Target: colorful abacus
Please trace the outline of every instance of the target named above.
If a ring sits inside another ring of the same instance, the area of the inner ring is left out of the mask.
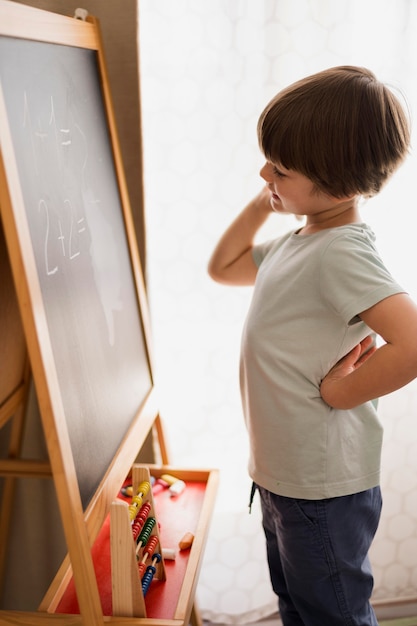
[[[136,553],[138,554],[139,550],[147,544],[149,538],[150,538],[151,534],[156,522],[155,518],[151,517],[147,519],[145,524],[137,540],[137,544]]]
[[[143,560],[139,562],[138,566],[140,578],[142,579],[146,571],[146,561],[154,555],[156,548],[158,544],[158,539],[154,534],[150,539],[147,545],[146,550],[143,555],[142,559]]]
[[[138,476],[137,472],[133,478],[134,494],[129,504],[120,500],[112,503],[111,514],[111,546],[112,566],[113,614],[136,617],[146,617],[146,610],[144,598],[154,578],[165,580],[165,570],[159,536],[159,531],[154,509],[149,472],[146,468],[142,467]],[[130,576],[125,576],[128,571]]]
[[[153,535],[149,538],[145,535],[143,539],[139,538],[147,548],[142,557],[142,561],[138,563],[139,574],[142,581],[142,591],[145,596],[157,571],[155,565],[161,562],[162,557],[160,553],[154,553],[158,545],[159,541],[157,536]],[[146,563],[149,558],[152,558],[151,564],[147,566]],[[146,534],[146,529],[142,532]]]
[[[129,511],[130,519],[133,520],[136,518],[139,509],[142,505],[145,496],[149,493],[151,486],[149,481],[143,481],[139,486],[136,495],[132,497],[131,503],[129,507]]]
[[[146,521],[150,511],[151,507],[150,503],[146,501],[142,506],[138,513],[134,519],[132,525],[132,531],[134,540],[136,541]],[[130,506],[129,511],[130,513]]]
[[[156,563],[161,561],[161,554],[156,554],[153,559],[152,564],[148,566],[142,580],[142,589],[144,596],[148,590],[151,583],[156,572],[155,562]]]

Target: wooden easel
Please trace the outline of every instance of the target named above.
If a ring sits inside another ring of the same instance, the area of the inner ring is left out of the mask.
[[[22,373],[22,382],[19,390],[15,390],[9,398],[0,405],[0,413],[2,420],[2,427],[11,419],[11,429],[9,443],[8,458],[0,464],[0,475],[5,476],[0,508],[0,590],[4,582],[5,571],[6,551],[10,530],[15,491],[16,475],[20,473],[22,466],[20,458],[21,449],[24,430],[24,419],[29,387],[29,381],[28,368],[25,368],[27,373]],[[26,469],[28,464],[25,464]]]
[[[6,549],[9,536],[16,483],[17,478],[22,476],[53,477],[49,461],[21,458],[21,454],[25,423],[25,417],[31,381],[31,376],[25,339],[4,236],[3,228],[0,221],[0,346],[1,364],[0,387],[0,432],[9,427],[7,458],[0,460],[0,476],[4,477],[4,481],[0,509],[0,589],[2,588],[5,572]]]
[[[53,476],[68,553],[37,612],[0,611],[0,624],[83,624],[87,626],[138,624],[165,626],[186,626],[191,616],[195,624],[200,622],[194,603],[195,587],[217,483],[217,472],[207,471],[198,478],[207,485],[196,537],[173,618],[153,620],[104,615],[92,555],[92,547],[101,532],[113,502],[150,432],[156,433],[162,463],[168,463],[168,454],[153,383],[148,309],[114,119],[98,23],[94,18],[75,19],[0,0],[0,214],[7,250],[4,266],[10,267],[11,299],[16,293],[19,315],[7,314],[8,331],[22,323],[19,346],[0,348],[15,359],[12,381],[7,381],[0,397],[0,427],[14,417],[8,458],[0,463],[0,472],[7,477],[4,499],[6,513],[1,532],[6,539],[15,476]],[[49,458],[48,462],[17,459],[23,430],[23,417],[29,386],[29,370],[34,381]],[[72,578],[75,588],[79,611],[69,614],[55,612]],[[15,46],[26,59],[19,70],[10,72],[9,60],[15,59]],[[46,116],[38,100],[44,97],[46,83],[51,92]],[[30,65],[39,61],[44,66],[34,69],[39,85],[30,83]],[[78,456],[78,446],[84,446],[89,436],[95,446]],[[101,196],[96,186],[97,176],[107,193]],[[29,75],[20,88],[14,88],[27,70]],[[133,368],[118,373],[129,358]],[[94,337],[105,337],[103,342],[90,345]],[[126,361],[117,351],[126,347]],[[74,181],[80,181],[81,188],[74,191]],[[111,401],[117,393],[116,413]],[[1,66],[2,53],[9,61]],[[116,433],[106,438],[108,428]],[[68,60],[69,71],[61,71]],[[82,79],[78,92],[74,85]],[[25,364],[27,352],[31,368]],[[15,115],[20,106],[22,115]]]

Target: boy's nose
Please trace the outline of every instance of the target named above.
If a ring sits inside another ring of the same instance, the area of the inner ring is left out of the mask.
[[[270,164],[266,161],[259,173],[262,178],[267,182],[271,182],[271,174],[272,172]]]

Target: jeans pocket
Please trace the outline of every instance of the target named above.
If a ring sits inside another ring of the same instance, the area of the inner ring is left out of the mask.
[[[291,504],[295,514],[299,516],[300,520],[305,522],[313,528],[317,528],[318,524],[318,506],[320,505],[320,501],[301,499],[291,499]]]

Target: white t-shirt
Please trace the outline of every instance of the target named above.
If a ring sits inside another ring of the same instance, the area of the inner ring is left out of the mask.
[[[404,291],[385,268],[374,245],[375,236],[367,224],[353,224],[306,235],[299,235],[292,232],[278,239],[255,247],[252,255],[259,269],[242,337],[240,378],[243,408],[250,440],[249,473],[254,482],[274,493],[294,498],[321,499],[351,494],[371,488],[379,484],[381,447],[383,432],[373,403],[369,402],[349,410],[333,410],[321,398],[319,388],[322,379],[336,362],[372,331],[357,315],[387,297]]]

